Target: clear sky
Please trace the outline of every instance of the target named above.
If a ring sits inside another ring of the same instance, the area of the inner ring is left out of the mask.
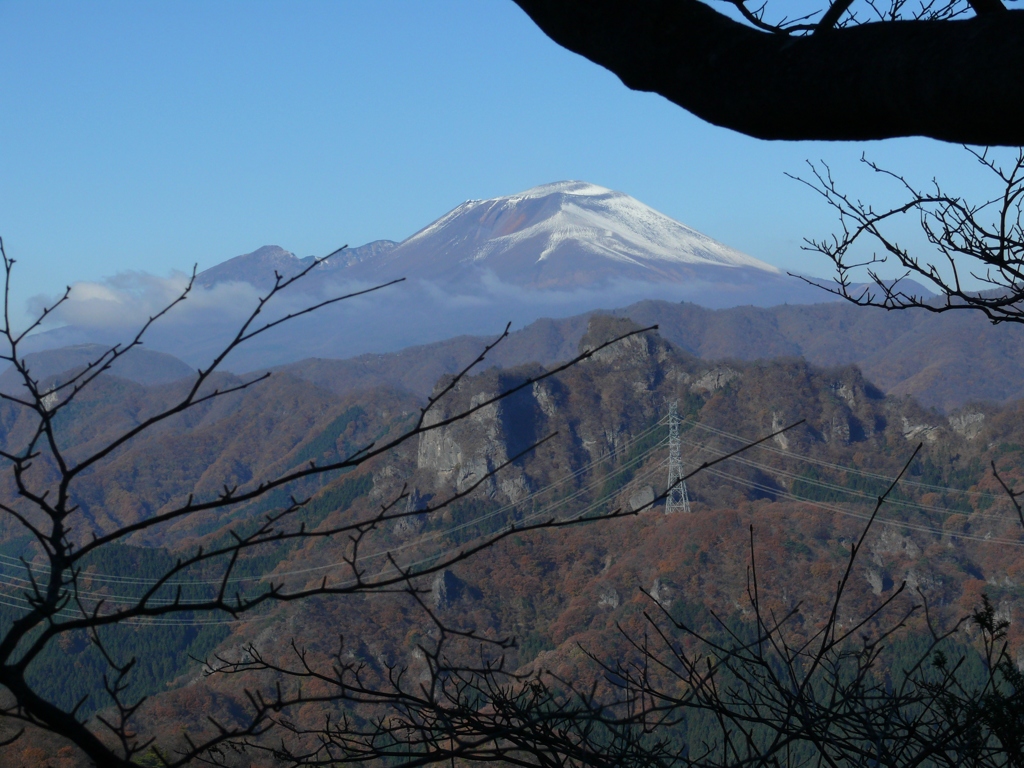
[[[864,152],[925,182],[934,175],[970,190],[977,179],[958,149],[919,139],[861,145],[764,143],[703,123],[658,96],[628,91],[613,75],[552,43],[510,0],[334,0],[330,2],[58,2],[6,0],[0,4],[0,26],[4,31],[0,75],[0,234],[19,265],[15,296],[57,292],[66,283],[140,269],[160,275],[198,263],[200,269],[271,243],[305,256],[381,238],[401,240],[466,199],[499,196],[555,180],[579,179],[618,189],[721,241],[789,270],[827,275],[828,266],[799,252],[801,237],[827,235],[833,222],[822,202],[783,174],[801,171],[805,159],[826,159],[855,192],[873,188],[856,162]]]

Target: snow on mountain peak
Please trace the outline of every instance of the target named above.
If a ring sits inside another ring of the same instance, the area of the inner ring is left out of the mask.
[[[508,199],[529,199],[543,197],[557,193],[585,197],[590,197],[614,194],[619,194],[608,188],[582,181],[565,180],[537,186],[514,195],[509,196]]]
[[[708,267],[743,268],[779,275],[777,268],[731,248],[684,225],[625,194],[587,182],[570,180],[545,184],[509,196],[467,201],[405,241],[395,252],[409,275],[420,271],[413,262],[428,259],[443,271],[457,270],[459,264],[485,267],[520,285],[549,286],[584,283],[610,278],[618,270],[627,279],[684,281],[692,278],[692,270]]]
[[[338,255],[319,267],[318,275],[377,282],[402,277],[449,283],[473,282],[488,274],[505,284],[534,289],[571,289],[627,283],[691,286],[701,283],[738,284],[783,274],[776,268],[718,242],[623,193],[583,181],[567,180],[537,186],[512,195],[463,203],[400,244],[382,240]],[[199,276],[198,283],[207,286],[218,282],[243,281],[264,289],[272,285],[275,273],[291,275],[309,262],[273,245],[219,264]]]

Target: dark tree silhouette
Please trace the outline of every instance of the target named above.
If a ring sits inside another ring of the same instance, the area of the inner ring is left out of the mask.
[[[835,0],[808,17],[769,23],[765,12],[777,7],[770,1],[727,0],[740,11],[746,23],[735,21],[701,0],[515,0],[552,40],[615,73],[631,89],[656,92],[708,122],[759,138],[794,140],[864,140],[917,135],[973,145],[1024,145],[1024,25],[1024,11],[1008,10],[1000,0],[950,0],[912,4],[899,0],[887,3]],[[780,1],[781,14],[793,11]]]

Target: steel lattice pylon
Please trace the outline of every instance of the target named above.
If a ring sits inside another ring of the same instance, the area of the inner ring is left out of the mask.
[[[669,408],[669,466],[667,488],[669,489],[666,498],[666,513],[682,512],[687,513],[691,512],[686,486],[682,479],[684,475],[681,457],[681,442],[679,430],[680,422],[677,407],[677,401],[671,401]]]

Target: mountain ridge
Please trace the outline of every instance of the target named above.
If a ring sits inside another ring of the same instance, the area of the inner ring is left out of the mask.
[[[872,383],[891,396],[911,395],[927,406],[950,411],[972,402],[1008,402],[1024,396],[1024,329],[990,325],[983,317],[963,314],[934,315],[923,310],[894,313],[837,302],[814,305],[783,305],[769,308],[743,307],[712,310],[693,304],[646,300],[617,310],[598,310],[565,318],[544,318],[514,332],[491,352],[483,367],[506,367],[531,362],[549,365],[572,358],[592,316],[600,314],[628,318],[644,326],[658,324],[663,338],[704,360],[731,359],[746,361],[799,357],[816,366],[856,365]],[[308,359],[281,368],[337,391],[347,387],[398,386],[422,397],[429,394],[437,377],[468,364],[493,337],[464,336],[383,355],[363,355],[345,360]]]
[[[738,251],[680,223],[625,194],[585,182],[565,181],[541,185],[509,196],[467,201],[409,237],[383,258],[366,264],[372,274],[385,279],[400,274],[418,278],[441,274],[459,279],[457,272],[468,267],[491,269],[504,282],[536,289],[576,287],[598,283],[605,279],[666,280],[683,281],[708,268],[751,269],[779,277],[779,269]]]
[[[261,310],[261,317],[297,316],[285,327],[274,327],[231,355],[229,368],[244,371],[285,365],[309,358],[345,359],[390,352],[511,325],[519,329],[541,318],[568,318],[594,311],[613,311],[648,299],[696,302],[709,309],[837,302],[837,298],[817,287],[705,236],[622,193],[584,182],[556,182],[502,197],[463,203],[402,242],[379,240],[341,252],[316,265],[309,275]],[[233,335],[244,315],[274,285],[275,275],[291,277],[313,262],[275,245],[260,248],[206,269],[196,277],[197,294],[149,332],[146,346],[180,357],[193,367],[205,365]],[[121,305],[99,312],[95,300],[72,317],[98,317],[95,325],[68,324],[32,336],[25,351],[90,342],[114,343],[130,333]],[[327,306],[311,316],[302,310],[337,296],[358,292],[401,277],[408,278],[398,286]],[[796,347],[774,338],[773,345],[796,355]],[[982,396],[1003,399],[1005,392],[989,391]],[[425,368],[439,374],[436,364]]]
[[[514,332],[491,352],[481,368],[506,367],[532,362],[549,365],[572,358],[593,314],[629,317],[644,326],[658,324],[665,339],[702,359],[759,360],[799,356],[819,366],[857,365],[868,379],[889,395],[912,395],[925,405],[949,411],[971,402],[1007,402],[1024,396],[1024,328],[990,325],[983,317],[962,313],[937,315],[921,310],[889,312],[837,302],[809,305],[708,309],[695,304],[644,300],[619,309],[595,310],[560,318],[541,318]],[[470,363],[496,335],[461,335],[425,344],[412,344],[396,351],[338,358],[316,354],[276,366],[243,366],[243,370],[273,369],[287,372],[337,393],[380,386],[393,387],[425,398],[438,379]],[[43,364],[32,362],[35,375],[53,375],[86,363],[82,350],[97,354],[104,348],[94,345],[51,350]],[[115,369],[112,373],[145,383],[144,373]],[[173,370],[190,375],[192,367],[177,359]],[[11,373],[0,374],[0,385]]]

